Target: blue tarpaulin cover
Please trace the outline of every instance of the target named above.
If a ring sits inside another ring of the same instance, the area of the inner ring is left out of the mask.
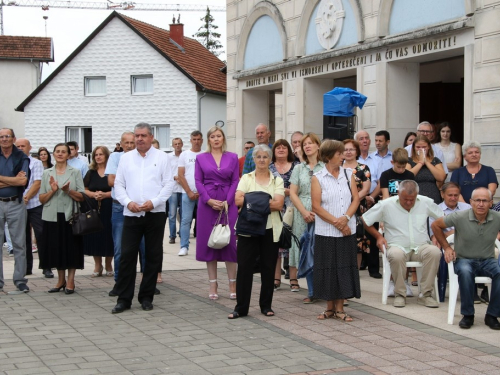
[[[367,97],[356,91],[349,88],[337,87],[331,91],[324,94],[324,115],[327,116],[349,117],[354,115],[353,111],[356,106],[361,109],[367,100]]]

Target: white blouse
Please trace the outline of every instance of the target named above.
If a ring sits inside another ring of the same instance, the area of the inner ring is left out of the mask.
[[[344,171],[343,167],[339,167],[339,174],[338,179],[328,172],[325,166],[321,171],[317,172],[315,175],[318,180],[321,187],[321,205],[324,209],[337,218],[343,216],[347,211],[351,203],[352,195]],[[333,225],[324,221],[316,214],[315,222],[315,234],[332,237],[343,237],[343,233]],[[356,231],[356,220],[354,214],[349,221],[348,225],[353,235]],[[346,170],[349,180],[352,174],[352,170]]]

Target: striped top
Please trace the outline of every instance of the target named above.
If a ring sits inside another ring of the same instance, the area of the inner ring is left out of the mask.
[[[337,179],[329,172],[325,166],[321,171],[314,173],[321,187],[321,206],[332,215],[337,218],[345,214],[351,204],[352,195],[345,175],[343,166],[339,168],[339,175]],[[324,236],[335,237],[343,237],[343,233],[331,224],[324,221],[317,214],[315,220],[315,234]],[[353,235],[356,231],[356,220],[354,214],[349,221],[348,225]],[[351,178],[352,170],[346,170],[348,178]]]

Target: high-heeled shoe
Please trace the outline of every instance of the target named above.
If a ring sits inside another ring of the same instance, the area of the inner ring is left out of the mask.
[[[237,296],[236,293],[231,293],[230,291],[229,298],[231,300],[236,300]],[[229,279],[229,283],[233,283],[234,282],[235,284],[236,280],[236,279]]]
[[[64,292],[66,288],[66,281],[62,286],[49,289],[48,292],[49,293],[57,293],[61,291],[62,288]]]
[[[93,272],[91,275],[92,278],[99,277],[101,277],[103,273],[104,268],[102,264],[101,267],[99,271],[97,272]]]
[[[218,300],[219,297],[217,293],[210,293],[209,295],[209,299],[212,300]],[[217,288],[218,286],[218,284],[216,279],[212,280],[209,280],[210,283],[215,283]]]
[[[66,288],[65,290],[65,294],[70,295],[68,294],[72,294],[74,293],[74,289],[70,289]]]

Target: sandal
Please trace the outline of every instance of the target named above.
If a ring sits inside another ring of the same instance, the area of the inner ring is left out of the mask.
[[[219,297],[217,293],[210,293],[209,295],[209,299],[212,300],[218,300]],[[218,286],[218,284],[216,279],[212,280],[209,280],[210,283],[215,283],[217,288]]]
[[[262,314],[268,317],[271,317],[275,315],[274,311],[272,309],[268,308],[269,309],[265,309],[261,311]]]
[[[316,300],[315,298],[311,297],[307,297],[303,299],[303,303],[306,304],[313,304]]]
[[[280,289],[281,285],[281,279],[274,279],[275,283],[274,284],[274,289],[275,291]]]
[[[104,274],[108,277],[114,277],[114,271],[106,271],[106,274]]]
[[[237,318],[245,316],[246,315],[241,315],[236,311],[234,311],[228,315],[228,319],[237,319]]]
[[[343,303],[343,306],[349,306],[349,302],[346,298]]]
[[[101,265],[100,271],[97,272],[93,272],[91,275],[92,278],[99,277],[101,277],[104,269],[105,268]]]
[[[344,311],[338,311],[334,313],[334,318],[345,321],[346,322],[352,322],[353,320],[354,319],[350,316]]]
[[[231,293],[230,291],[229,298],[231,300],[236,300],[237,296],[236,293]],[[232,283],[234,282],[235,284],[236,280],[237,279],[229,279],[229,282]]]
[[[300,292],[300,287],[298,283],[298,281],[297,279],[290,279],[290,288],[291,292]],[[292,281],[296,281],[297,283],[293,283],[292,285]]]
[[[331,310],[326,310],[320,314],[317,318],[318,320],[322,320],[331,319],[336,317],[334,312]]]

